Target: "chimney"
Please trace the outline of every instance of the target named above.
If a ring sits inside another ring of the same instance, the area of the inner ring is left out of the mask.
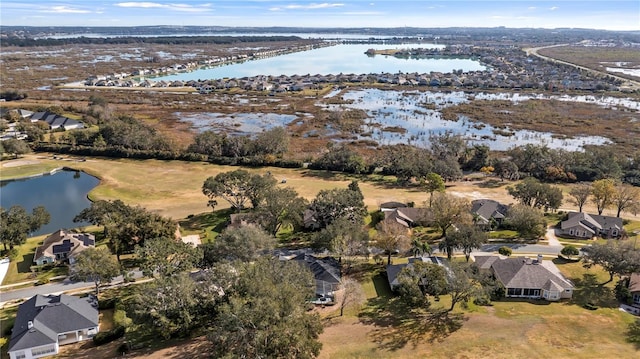
[[[538,253],[537,258],[536,264],[540,264],[542,262],[543,258],[543,257],[540,253],[539,255]]]
[[[28,329],[32,329],[33,327],[33,323],[32,321],[28,321],[27,325]]]

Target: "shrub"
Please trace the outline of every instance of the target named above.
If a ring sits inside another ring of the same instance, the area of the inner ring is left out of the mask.
[[[122,327],[127,328],[131,326],[132,324],[132,319],[128,317],[125,310],[119,308],[121,304],[117,304],[119,305],[116,305],[116,309],[114,312],[113,316],[113,320],[114,324],[118,327]]]
[[[110,309],[114,308],[116,304],[117,298],[107,298],[109,299],[99,300],[98,304],[98,308],[99,310]]]
[[[47,284],[51,281],[50,280],[48,277],[45,277],[40,279],[34,284],[37,286]]]
[[[93,341],[96,346],[100,346],[101,345],[106,344],[122,337],[126,333],[126,328],[122,326],[117,326],[117,327],[109,331],[104,332],[100,332],[93,337]]]
[[[12,324],[5,327],[2,331],[2,335],[6,337],[10,337],[12,333],[12,330],[14,326],[13,322]]]
[[[512,254],[512,250],[511,248],[506,246],[503,246],[498,249],[498,253],[505,256],[511,256]]]
[[[117,351],[118,354],[125,354],[129,352],[130,348],[130,346],[128,342],[124,342],[118,346]]]

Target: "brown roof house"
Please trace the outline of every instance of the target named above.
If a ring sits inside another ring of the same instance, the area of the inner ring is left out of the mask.
[[[63,229],[60,229],[49,236],[44,240],[43,244],[36,249],[33,261],[36,265],[41,265],[64,261],[68,260],[70,264],[75,263],[75,256],[87,248],[95,246],[95,238],[92,234],[82,233],[70,233]]]
[[[628,287],[629,291],[632,296],[632,306],[640,308],[640,273],[633,273],[630,277],[629,281],[629,285]]]
[[[59,346],[78,342],[90,339],[99,332],[99,315],[96,297],[92,296],[81,298],[62,294],[60,295],[36,295],[19,305],[8,348],[8,354],[10,359],[24,359],[39,358],[58,354]]]
[[[572,297],[574,285],[564,277],[552,261],[547,260],[543,260],[541,254],[534,259],[524,257],[514,258],[507,258],[499,256],[475,256],[475,265],[482,271],[489,271],[505,287],[506,293],[506,297],[518,298],[543,299],[550,301],[557,301],[561,299],[569,299]]]
[[[592,238],[596,236],[600,236],[604,238],[615,238],[621,235],[623,227],[622,218],[589,214],[581,212],[569,212],[567,220],[561,222],[561,234],[568,236],[580,238]]]

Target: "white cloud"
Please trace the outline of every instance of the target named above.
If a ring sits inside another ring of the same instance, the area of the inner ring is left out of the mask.
[[[549,10],[554,11],[558,9],[558,7],[556,6],[552,6],[554,7],[549,8]]]
[[[58,13],[77,14],[82,14],[91,13],[91,11],[76,8],[72,8],[67,6],[51,6],[53,7],[46,8],[42,10],[41,11],[41,12],[54,13]]]
[[[184,12],[195,12],[208,11],[212,4],[205,4],[197,6],[186,4],[175,3],[165,4],[158,3],[152,2],[123,2],[115,4],[115,6],[129,8],[146,8],[148,9],[157,8],[170,10]]]
[[[293,10],[311,10],[320,9],[335,8],[344,6],[344,3],[313,3],[309,4],[304,5],[300,4],[295,4],[287,5],[280,7],[273,7],[268,10],[272,11]]]

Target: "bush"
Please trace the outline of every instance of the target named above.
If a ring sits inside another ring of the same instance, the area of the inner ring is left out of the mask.
[[[108,309],[112,309],[115,307],[117,300],[117,298],[107,298],[109,299],[99,300],[98,303],[98,309],[101,310]]]
[[[597,306],[591,303],[586,303],[582,306],[586,309],[591,310],[597,310],[598,308]]]
[[[511,248],[506,246],[503,246],[498,249],[498,253],[505,256],[511,256],[512,254],[512,250]]]
[[[51,281],[50,280],[48,277],[45,277],[40,279],[34,284],[37,286],[47,284]]]
[[[5,337],[10,337],[12,333],[12,330],[14,326],[13,322],[12,324],[5,327],[2,331],[2,335]]]
[[[101,345],[106,344],[122,337],[126,333],[126,328],[122,326],[119,326],[111,330],[104,332],[100,332],[93,337],[93,341],[96,346],[100,346]]]
[[[118,354],[125,354],[129,352],[130,348],[130,346],[128,342],[124,342],[118,346],[117,350],[116,350]]]
[[[133,322],[131,318],[127,317],[127,315],[126,311],[120,308],[120,303],[118,303],[114,312],[113,316],[113,320],[114,324],[118,327],[122,327],[127,328],[131,326]]]

